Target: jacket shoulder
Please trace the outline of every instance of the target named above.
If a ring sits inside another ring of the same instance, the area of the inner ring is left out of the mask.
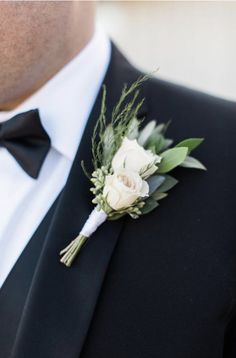
[[[144,82],[140,90],[140,97],[145,99],[144,105],[147,110],[147,120],[154,119],[164,122],[171,120],[173,126],[178,126],[184,135],[184,128],[186,128],[186,135],[196,132],[201,132],[201,128],[205,128],[205,132],[213,134],[221,131],[230,136],[235,132],[236,126],[236,102],[231,101],[215,97],[211,95],[160,79],[157,77],[153,77]],[[113,74],[114,77],[122,77],[128,85],[133,82],[139,77],[145,74],[134,67],[116,47],[113,43],[112,48],[114,69]],[[178,132],[177,127],[175,132]]]
[[[146,85],[146,97],[151,111],[167,111],[174,116],[176,115],[186,117],[187,114],[196,118],[197,116],[205,119],[216,124],[228,125],[236,129],[236,102],[231,101],[220,98],[195,90],[173,83],[156,78],[152,78]]]

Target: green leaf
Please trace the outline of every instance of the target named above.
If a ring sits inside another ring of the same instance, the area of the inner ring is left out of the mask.
[[[156,121],[154,120],[152,121],[150,121],[140,132],[138,139],[138,143],[142,146],[144,146],[148,139],[152,133],[156,125]]]
[[[149,187],[149,193],[150,197],[164,182],[166,177],[158,175],[154,175],[150,177],[147,180]]]
[[[127,137],[131,140],[136,139],[138,136],[138,130],[140,123],[136,117],[134,117],[130,122],[128,130],[126,134]]]
[[[154,154],[156,154],[156,150],[155,145],[151,146],[147,147],[149,148],[144,148],[149,150]]]
[[[159,204],[151,197],[149,197],[145,202],[145,204],[143,208],[139,210],[143,213],[141,214],[147,214],[154,210]]]
[[[169,149],[162,153],[161,155],[162,159],[157,171],[159,173],[166,173],[170,171],[182,163],[185,159],[187,155],[188,149],[189,148],[183,147],[178,147],[180,148],[175,148]]]
[[[185,160],[181,163],[181,166],[187,168],[191,168],[203,170],[206,170],[206,167],[198,160],[197,159],[190,156],[187,156]]]
[[[138,142],[146,149],[152,150],[155,154],[157,154],[166,149],[171,145],[173,141],[164,137],[164,133],[166,128],[169,124],[162,123],[156,126],[156,122],[155,121],[151,121],[144,129],[141,133]]]
[[[158,201],[163,199],[167,197],[168,195],[169,194],[162,192],[158,192],[158,191],[154,193],[152,197],[153,197],[154,200]]]
[[[168,120],[168,122],[164,123],[164,129],[163,127],[162,131],[163,136],[167,131],[167,130],[171,123],[171,120]]]
[[[160,123],[162,124],[157,125],[155,129],[156,132],[158,133],[162,133],[164,131],[166,124],[164,123]]]
[[[173,143],[173,140],[171,139],[165,139],[165,142],[162,148],[161,149],[161,150],[165,150],[169,148]]]
[[[155,129],[147,141],[145,145],[145,149],[148,149],[155,148],[155,151],[154,151],[156,154],[161,152],[165,144],[165,140],[162,134],[157,133]]]
[[[204,138],[191,138],[184,140],[177,144],[175,147],[187,147],[188,149],[188,154],[195,149],[203,142]]]
[[[90,180],[91,180],[91,176],[87,169],[83,160],[81,162],[81,166],[84,173],[86,177]]]
[[[166,192],[173,188],[178,182],[179,181],[174,178],[174,177],[169,175],[165,175],[164,177],[165,179],[163,183],[158,189],[157,191],[160,192]]]
[[[114,144],[114,134],[113,127],[109,124],[106,128],[103,135],[103,163],[107,165],[110,159],[113,154],[115,142]]]

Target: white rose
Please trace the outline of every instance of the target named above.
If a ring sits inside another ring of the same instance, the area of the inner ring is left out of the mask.
[[[131,140],[125,137],[123,141],[121,146],[113,158],[112,163],[112,167],[115,173],[115,171],[120,168],[123,168],[140,173],[143,169],[152,164],[154,164],[149,168],[148,173],[145,173],[145,177],[152,175],[157,169],[156,163],[160,163],[161,157],[152,153],[150,150],[146,150],[138,144],[137,140]]]
[[[123,169],[118,169],[114,174],[106,176],[104,189],[102,194],[105,196],[108,203],[112,209],[117,210],[126,208],[130,206],[140,197],[144,197],[148,196],[149,188],[148,183],[142,179],[138,173],[129,170]]]

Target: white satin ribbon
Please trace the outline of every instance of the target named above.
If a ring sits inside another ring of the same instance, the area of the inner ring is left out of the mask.
[[[98,210],[96,206],[90,214],[81,231],[80,234],[86,237],[90,237],[97,229],[97,228],[105,222],[107,218],[107,214],[102,210]]]

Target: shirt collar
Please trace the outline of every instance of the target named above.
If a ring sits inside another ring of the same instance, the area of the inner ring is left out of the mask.
[[[100,28],[97,28],[91,40],[83,50],[72,60],[60,70],[57,74],[35,93],[14,110],[6,112],[0,112],[0,122],[9,119],[15,115],[35,108],[39,109],[41,121],[44,127],[51,139],[52,147],[73,161],[87,121],[108,67],[111,55],[111,45],[109,40]]]

